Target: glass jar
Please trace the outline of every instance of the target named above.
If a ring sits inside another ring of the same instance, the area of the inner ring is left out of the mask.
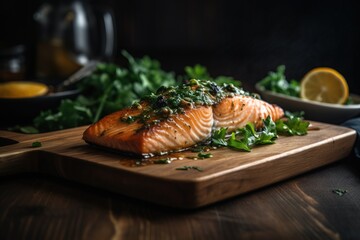
[[[23,45],[17,45],[13,46],[0,46],[0,82],[10,81],[17,80],[24,80],[25,78],[25,74],[26,70],[25,65],[25,46]]]
[[[114,51],[115,37],[114,19],[111,12],[105,11],[100,15],[95,14],[97,9],[86,0],[68,0],[64,1],[56,0],[45,1],[35,13],[34,18],[37,24],[37,41],[36,46],[37,50],[36,67],[36,74],[38,79],[64,79],[91,60],[112,56]]]

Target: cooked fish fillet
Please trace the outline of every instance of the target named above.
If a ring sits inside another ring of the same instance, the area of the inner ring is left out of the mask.
[[[86,142],[91,143],[109,148],[144,156],[155,155],[174,151],[183,150],[209,138],[213,129],[218,129],[222,127],[228,128],[229,132],[233,131],[244,126],[248,123],[254,123],[256,127],[261,127],[263,119],[269,116],[275,121],[283,116],[283,110],[279,107],[250,96],[246,96],[233,89],[221,89],[212,83],[207,82],[203,85],[197,84],[187,85],[181,88],[176,88],[160,92],[158,95],[153,95],[139,104],[119,111],[106,116],[99,121],[91,125],[83,134],[83,138]],[[196,100],[190,100],[190,96]]]
[[[125,116],[135,116],[140,111],[129,108],[116,112],[105,117],[98,122],[90,126],[84,133],[83,137],[85,141],[110,148],[141,155],[148,155],[165,153],[176,150],[184,149],[194,145],[199,142],[210,137],[213,124],[212,106],[202,106],[194,108],[189,108],[182,114],[177,114],[148,128],[144,127],[140,122],[127,123],[120,120]]]
[[[213,107],[214,125],[217,129],[222,127],[227,128],[229,133],[239,128],[243,127],[248,123],[254,123],[257,129],[263,125],[262,120],[267,118],[269,115],[274,121],[282,117],[284,113],[282,109],[276,105],[272,105],[264,101],[256,99],[252,97],[248,96],[237,96],[233,97],[229,97],[224,99]]]

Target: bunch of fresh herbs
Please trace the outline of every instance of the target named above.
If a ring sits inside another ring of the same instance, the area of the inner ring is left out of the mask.
[[[127,52],[122,50],[122,55],[128,60],[128,67],[121,67],[112,63],[100,63],[92,74],[81,81],[77,87],[81,89],[81,95],[74,100],[67,99],[63,100],[56,111],[50,110],[41,112],[33,121],[33,126],[27,127],[22,127],[18,130],[29,133],[52,131],[57,130],[75,127],[92,123],[98,120],[105,115],[130,105],[136,100],[142,96],[155,91],[161,86],[168,86],[177,84],[175,73],[163,71],[159,62],[146,56],[137,60]]]
[[[77,87],[81,89],[82,94],[74,100],[66,99],[62,101],[59,107],[55,110],[49,110],[41,112],[33,121],[32,126],[17,126],[11,129],[16,130],[26,133],[34,133],[52,131],[70,128],[93,123],[108,114],[130,105],[143,96],[154,92],[162,86],[172,86],[177,85],[183,80],[193,79],[192,78],[216,81],[218,83],[226,82],[239,86],[241,82],[229,77],[221,76],[216,78],[212,78],[205,67],[201,65],[189,66],[185,67],[185,75],[180,75],[176,76],[173,72],[165,72],[158,61],[147,56],[137,59],[125,51],[122,51],[122,55],[127,59],[128,67],[122,67],[112,63],[102,63],[98,65],[96,70],[92,74],[81,81]]]
[[[270,71],[266,77],[259,82],[259,85],[265,89],[274,92],[290,96],[296,97],[300,97],[300,84],[298,81],[294,80],[287,80],[285,74],[285,66],[283,65],[279,65],[281,66],[278,66],[275,72],[271,71]]]

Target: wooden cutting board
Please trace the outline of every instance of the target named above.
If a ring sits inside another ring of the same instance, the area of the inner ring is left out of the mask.
[[[174,158],[184,158],[175,160],[168,164],[145,164],[149,161],[134,160],[134,158],[96,148],[85,143],[82,139],[82,134],[86,127],[82,127],[55,132],[32,135],[27,135],[4,131],[0,131],[1,142],[16,143],[11,145],[0,147],[0,176],[24,172],[36,172],[53,175],[116,192],[132,197],[164,205],[182,208],[196,208],[229,198],[285,179],[336,161],[346,157],[350,152],[355,142],[357,132],[348,128],[316,122],[311,123],[320,130],[309,131],[307,136],[280,137],[275,144],[257,147],[250,152],[241,152],[224,148],[210,151],[214,157],[201,160],[191,159],[198,154],[190,151],[169,155]],[[199,166],[202,172],[195,169],[183,170],[175,170],[184,166]],[[35,140],[41,142],[43,146],[36,148],[30,147]]]

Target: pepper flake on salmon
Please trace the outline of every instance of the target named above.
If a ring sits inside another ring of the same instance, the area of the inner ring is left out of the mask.
[[[178,86],[162,87],[155,93],[146,96],[140,101],[131,106],[106,116],[86,129],[82,138],[89,143],[137,155],[149,156],[184,150],[211,137],[212,130],[224,127],[230,132],[242,127],[251,122],[259,129],[262,125],[262,120],[269,116],[275,121],[283,117],[284,113],[280,107],[268,103],[231,84],[218,85],[211,81],[204,81],[192,79],[188,83]]]

